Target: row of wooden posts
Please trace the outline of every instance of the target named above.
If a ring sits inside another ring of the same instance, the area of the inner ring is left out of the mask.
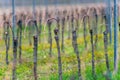
[[[57,24],[57,26],[54,31],[55,35],[55,39],[57,47],[58,53],[58,68],[59,66],[58,72],[59,76],[59,80],[62,80],[62,68],[61,55],[61,51],[64,52],[64,37],[65,27],[66,19],[64,15],[61,21],[62,21],[62,42],[60,47],[60,18],[58,15],[57,18],[51,18],[49,17],[47,21],[48,31],[48,43],[50,44],[49,53],[50,57],[52,57],[52,43],[53,45],[52,36],[52,21],[55,20]],[[70,39],[70,34],[72,34],[72,44],[74,51],[76,54],[76,56],[78,64],[78,75],[80,80],[82,80],[81,66],[81,62],[79,54],[80,54],[78,47],[77,40],[78,34],[79,34],[78,30],[79,22],[79,18],[75,18],[73,13],[71,16],[71,20],[70,19],[68,15],[67,18],[67,19],[71,21],[71,25],[71,29],[69,26],[68,39]],[[36,20],[31,20],[28,22],[28,26],[33,26],[36,33],[35,34],[33,38],[34,42],[34,51],[33,55],[34,59],[34,70],[33,68],[34,74],[34,79],[37,80],[37,58],[38,44],[39,40],[41,43],[41,38],[40,36],[42,32],[42,19],[40,19],[40,27],[38,27],[37,22]],[[17,48],[19,45],[19,63],[22,63],[22,48],[21,50],[22,42],[22,20],[19,20],[17,23],[19,29],[17,35],[20,37],[18,38],[13,38],[13,46],[14,44],[13,50],[14,54],[13,52],[14,59],[13,64],[13,75],[12,79],[15,80],[16,78],[16,74],[17,56]],[[89,29],[91,37],[91,44],[92,52],[91,50],[92,56],[92,73],[95,79],[96,77],[95,71],[94,48],[97,48],[98,36],[98,16],[96,12],[94,12],[94,18],[95,16],[93,23],[95,27],[93,28],[92,29],[89,25]],[[4,37],[6,48],[6,63],[8,66],[9,62],[8,57],[8,52],[10,45],[10,30],[11,26],[10,26],[9,22],[5,22],[4,25]],[[106,64],[108,74],[110,73],[108,57],[107,51],[108,41],[107,34],[108,36],[108,28],[106,25],[106,31],[104,33],[104,44]],[[83,26],[84,36],[85,48],[87,48],[87,42],[86,38],[87,34],[87,24],[90,25],[90,19],[88,15],[85,15],[83,18]],[[74,21],[76,21],[77,24],[77,27],[75,27],[76,25],[74,25]],[[102,16],[105,21],[107,21],[105,15],[104,17]],[[29,39],[30,41],[29,40],[30,45],[32,44],[31,39]],[[93,37],[94,35],[95,32],[95,43]],[[29,37],[30,35],[31,34],[29,30]],[[47,11],[46,14],[47,16]],[[106,77],[109,78],[111,77]],[[72,33],[71,31],[72,29]]]

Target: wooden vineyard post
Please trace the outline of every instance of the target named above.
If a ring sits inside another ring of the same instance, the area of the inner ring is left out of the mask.
[[[74,29],[74,14],[72,12],[71,18],[71,22],[72,32]]]
[[[59,30],[57,29],[54,30],[54,31],[56,43],[57,44],[58,56],[58,65],[59,71],[58,69],[59,76],[59,80],[62,80],[62,68],[61,55],[60,51],[59,38],[58,34]]]
[[[12,73],[13,71],[12,76],[12,80],[16,80],[16,71],[17,59],[17,46],[18,42],[17,38],[13,38],[13,66]]]
[[[9,46],[9,42],[7,38],[8,37],[8,33],[6,31],[5,36],[6,34],[5,38],[6,37],[5,41],[6,47],[6,64],[8,65],[9,64],[8,55]]]
[[[104,16],[105,22],[106,31],[108,34],[109,30],[107,19],[107,15],[105,14]]]
[[[34,30],[35,33],[32,34],[34,34],[33,38],[34,46],[33,51],[34,49],[33,58],[33,66],[34,64],[33,68],[34,76],[34,80],[37,80],[37,57],[38,43],[38,30],[37,21],[36,20],[32,20],[28,22],[35,24],[33,25],[34,27],[35,32]]]
[[[48,29],[48,36],[49,34],[48,38],[48,42],[50,45],[49,52],[49,56],[52,57],[52,37],[51,26],[52,22],[49,20],[47,21]]]
[[[36,32],[35,30],[35,34],[37,37],[38,38],[39,33],[38,32],[38,28],[37,21],[35,20],[33,20]]]
[[[94,50],[93,37],[93,30],[90,30],[91,40],[92,53],[92,72],[94,79],[95,77],[95,63],[94,56],[95,58],[94,54]]]
[[[5,22],[4,25],[4,37],[6,48],[6,63],[8,66],[9,62],[8,57],[8,53],[10,45],[10,40],[9,31],[10,27],[9,22]]]
[[[83,26],[84,36],[84,40],[85,48],[87,48],[87,44],[86,35],[86,16],[84,16],[83,21]]]
[[[22,63],[22,58],[21,60],[22,52],[22,20],[20,20],[18,21],[19,33],[18,31],[19,39],[19,63]]]
[[[63,17],[62,20],[62,40],[61,49],[63,53],[64,51],[64,35],[65,23],[65,17]]]
[[[37,80],[37,56],[38,44],[38,40],[37,36],[33,36],[34,44],[34,49],[33,47],[34,51],[33,55],[34,57],[34,70],[33,68],[34,72],[34,80]]]
[[[57,22],[57,26],[59,33],[58,31],[59,38],[60,36],[60,19],[57,15],[57,20],[56,18]]]
[[[108,47],[107,49],[108,43],[108,39],[107,41],[108,38],[106,30],[104,33],[104,49],[105,53],[106,65],[107,71],[106,76],[106,80],[111,80],[111,76],[109,63],[108,54]]]
[[[77,42],[77,37],[75,29],[73,32],[72,30],[73,39],[73,43],[74,47],[73,45],[74,51],[76,53],[78,64],[78,72],[79,80],[82,80],[81,71],[81,61],[79,55],[78,47]]]
[[[79,15],[80,17],[78,10],[76,12],[77,17],[76,20],[76,31],[79,32]]]
[[[74,17],[72,12],[71,19],[71,28],[73,32],[74,30]],[[74,42],[72,38],[72,45],[74,48]],[[73,37],[73,34],[72,35]]]

